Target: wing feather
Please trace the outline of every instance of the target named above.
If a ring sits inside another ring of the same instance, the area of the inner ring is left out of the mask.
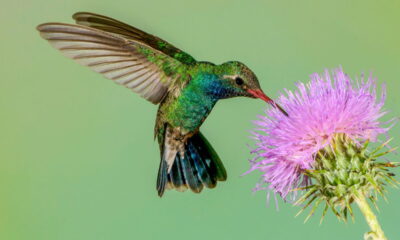
[[[97,14],[86,12],[78,12],[73,15],[73,19],[75,20],[77,24],[86,26],[94,28],[119,36],[136,41],[138,41],[150,46],[155,49],[159,50],[169,56],[178,60],[183,63],[188,64],[194,64],[197,62],[193,57],[181,50],[164,40],[143,31],[139,29],[122,22],[115,19]]]
[[[165,54],[142,43],[104,32],[100,30],[84,26],[56,23],[47,23],[38,26],[41,35],[44,39],[48,40],[51,45],[62,52],[66,56],[89,68],[111,80],[132,90],[151,102],[155,104],[159,103],[167,93],[169,88],[173,88],[179,77],[173,74],[164,72],[163,66],[167,65],[171,69],[185,67],[179,61]]]

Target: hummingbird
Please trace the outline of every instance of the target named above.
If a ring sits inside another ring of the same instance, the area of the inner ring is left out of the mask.
[[[198,130],[219,100],[240,96],[261,99],[279,109],[286,115],[285,111],[263,92],[256,76],[247,66],[238,61],[229,61],[218,65],[204,61],[197,61],[190,55],[156,36],[147,33],[137,28],[112,18],[88,12],[78,12],[73,15],[76,24],[54,23],[46,23],[39,25],[37,29],[42,37],[66,56],[91,69],[118,84],[123,85],[152,103],[159,105],[155,123],[154,136],[158,141],[160,152],[160,162],[156,186],[158,194],[161,198],[166,189],[175,189],[179,191],[184,191],[188,189],[196,193],[200,193],[204,187],[214,188],[218,181],[225,181],[227,177],[225,168],[218,155],[204,135]]]

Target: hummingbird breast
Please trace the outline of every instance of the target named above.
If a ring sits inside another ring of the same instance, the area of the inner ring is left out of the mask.
[[[215,104],[217,100],[211,99],[201,94],[193,92],[184,92],[184,95],[179,96],[166,110],[165,116],[170,125],[174,127],[179,127],[186,132],[192,132],[198,129],[207,117],[211,111]]]
[[[207,94],[206,90],[208,81],[204,81],[204,76],[198,76],[192,79],[181,91],[177,96],[172,95],[167,97],[160,107],[159,114],[164,115],[163,119],[172,126],[181,128],[185,132],[194,132],[200,127],[211,111],[218,100],[219,99]]]

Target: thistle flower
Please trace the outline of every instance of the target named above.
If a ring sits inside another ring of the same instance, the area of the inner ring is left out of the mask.
[[[368,143],[378,141],[378,135],[386,134],[394,122],[380,122],[379,119],[387,113],[382,110],[385,99],[385,89],[382,85],[382,93],[378,99],[375,80],[371,77],[352,80],[340,68],[333,71],[332,75],[326,70],[323,75],[315,74],[311,75],[311,80],[308,84],[298,83],[296,92],[285,90],[286,94],[282,94],[277,102],[287,111],[289,117],[285,116],[278,110],[273,108],[266,111],[266,115],[254,122],[258,126],[253,133],[257,145],[252,152],[255,156],[251,163],[250,171],[258,170],[263,173],[261,180],[255,190],[271,190],[286,200],[294,200],[297,193],[303,191],[303,195],[294,203],[303,205],[302,211],[314,203],[308,219],[319,205],[325,201],[324,216],[329,208],[341,219],[346,220],[348,212],[352,215],[351,203],[355,201],[360,205],[368,198],[375,204],[376,197],[372,193],[384,194],[384,182],[395,184],[392,173],[388,172],[388,167],[394,167],[396,163],[378,162],[377,158],[393,150],[392,148],[383,153],[378,153],[388,142],[373,150],[368,149]]]

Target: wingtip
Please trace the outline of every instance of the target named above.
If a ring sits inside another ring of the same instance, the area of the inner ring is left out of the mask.
[[[36,29],[37,31],[41,32],[43,28],[47,23],[43,23],[38,25],[37,24]]]
[[[77,21],[77,20],[81,19],[84,15],[93,16],[100,16],[98,17],[103,16],[95,13],[84,11],[79,11],[81,12],[77,12],[72,15],[72,18]]]
[[[78,20],[77,19],[80,15],[87,14],[91,14],[89,12],[79,11],[81,12],[77,12],[72,15],[72,17],[74,20]]]
[[[69,24],[53,22],[49,22],[47,23],[43,23],[38,25],[36,28],[38,31],[42,32],[49,29],[49,28],[57,26],[74,26],[70,24]]]

